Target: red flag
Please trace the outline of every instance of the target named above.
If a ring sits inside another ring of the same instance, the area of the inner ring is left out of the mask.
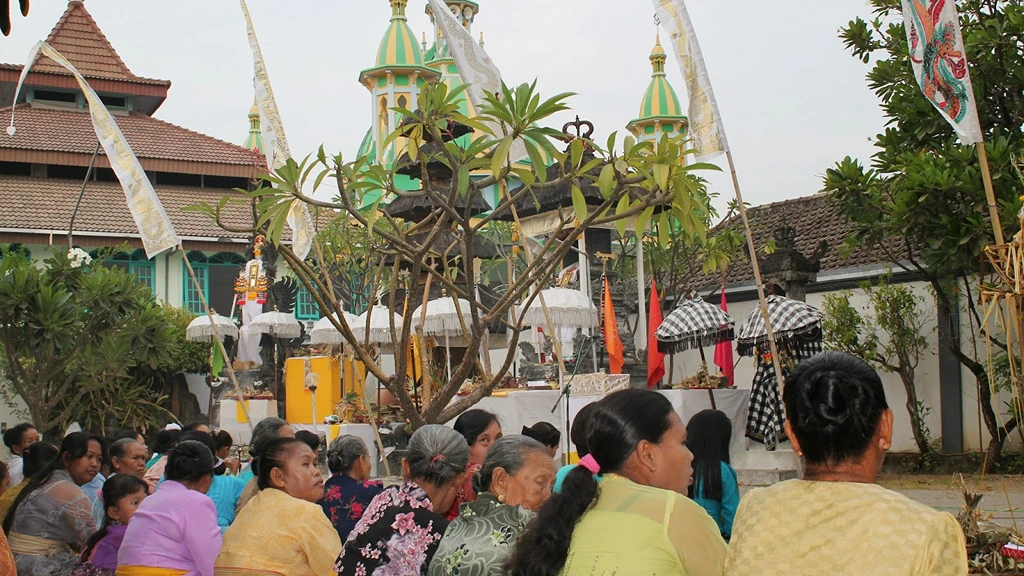
[[[727,386],[734,386],[734,374],[733,351],[732,342],[726,341],[716,345],[714,357],[714,363],[720,368],[721,372],[727,379]],[[726,296],[724,286],[721,293],[721,308],[724,312],[728,312]]]
[[[603,298],[604,318],[603,333],[605,344],[609,359],[609,368],[611,374],[621,374],[624,363],[624,348],[619,334],[610,291],[610,286],[606,276],[604,279],[604,294]]]
[[[655,335],[663,320],[659,299],[654,279],[652,277],[648,319],[647,360],[647,382],[648,388],[654,388],[665,375],[664,353],[659,352],[658,345]]]

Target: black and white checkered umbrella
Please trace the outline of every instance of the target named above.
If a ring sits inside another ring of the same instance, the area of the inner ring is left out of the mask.
[[[768,311],[776,342],[785,344],[791,341],[800,341],[815,337],[820,338],[820,332],[822,313],[814,307],[802,302],[779,296],[767,296]],[[768,344],[768,335],[761,309],[758,305],[744,321],[739,332],[737,351],[740,356],[753,356],[756,347]]]
[[[666,317],[655,333],[658,344],[659,351],[667,353],[681,352],[693,348],[701,348],[732,340],[734,336],[734,321],[727,313],[699,298],[686,300]]]

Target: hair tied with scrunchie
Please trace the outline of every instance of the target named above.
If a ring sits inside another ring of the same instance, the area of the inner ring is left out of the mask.
[[[437,454],[432,458],[430,463],[432,468],[434,468],[439,461],[445,460],[445,456],[442,454]]]
[[[596,475],[600,473],[601,467],[597,462],[592,455],[588,454],[580,460],[579,465],[587,469],[591,474]]]

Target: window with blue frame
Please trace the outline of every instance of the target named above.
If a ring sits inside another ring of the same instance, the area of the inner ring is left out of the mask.
[[[188,254],[188,258],[204,297],[209,293],[209,267],[208,258],[201,252],[191,250]],[[195,314],[199,314],[203,312],[203,307],[199,291],[183,266],[183,308]]]
[[[139,281],[147,286],[154,295],[156,292],[156,278],[155,263],[147,259],[144,250],[139,249],[129,254],[120,252],[104,262],[104,265],[111,267],[118,267],[136,276]],[[98,255],[96,250],[91,253],[94,258]]]
[[[305,286],[300,284],[297,296],[297,300],[295,314],[296,319],[301,320],[314,320],[319,318],[319,308],[315,300]]]

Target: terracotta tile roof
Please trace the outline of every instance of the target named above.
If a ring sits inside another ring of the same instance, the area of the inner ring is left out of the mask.
[[[0,228],[6,229],[66,231],[81,185],[81,181],[59,179],[3,176],[0,180]],[[75,223],[75,232],[118,235],[139,235],[127,205],[121,186],[116,182],[90,182],[85,190]],[[222,196],[231,192],[226,190],[165,186],[156,186],[157,193],[178,234],[184,237],[225,238],[244,238],[248,235],[223,231],[205,215],[182,211],[185,207],[204,202],[215,205]],[[242,205],[232,205],[226,210],[224,219],[227,224],[241,227],[251,225],[250,211]]]
[[[848,255],[844,254],[843,246],[853,230],[833,202],[829,194],[824,193],[765,205],[747,209],[755,245],[759,251],[773,239],[777,229],[785,225],[796,229],[796,247],[804,256],[811,257],[823,241],[827,243],[827,249],[821,259],[819,277],[830,271],[878,264],[881,260],[873,252],[857,249]],[[744,260],[730,267],[726,280],[727,285],[753,284],[753,270],[748,261]],[[691,288],[701,292],[721,285],[721,276],[716,274],[698,276],[691,281]],[[734,229],[742,234],[742,225],[738,215],[717,225],[713,230]]]
[[[144,78],[135,75],[126,65],[100,29],[81,1],[71,0],[65,12],[52,30],[46,41],[65,56],[85,77],[112,79],[151,84],[171,85],[169,81]],[[41,57],[33,67],[33,71],[64,75],[69,75],[68,71],[49,58]]]
[[[242,147],[138,113],[131,113],[125,116],[115,116],[118,125],[146,169],[154,169],[146,165],[146,159],[168,160],[209,164],[223,164],[247,167],[246,176],[255,172],[254,167],[261,157]],[[17,131],[13,137],[0,132],[0,149],[50,151],[92,155],[96,144],[96,137],[90,115],[84,110],[62,110],[22,104],[18,106],[15,116]],[[0,117],[7,118],[10,114],[10,107],[0,109]],[[203,171],[167,170],[190,173],[209,173]]]
[[[45,178],[0,176],[0,229],[13,230],[25,230],[66,231],[81,185],[81,181]],[[115,182],[90,182],[85,191],[75,222],[75,232],[121,236],[137,236],[138,232],[128,207],[120,184]],[[247,234],[223,230],[206,215],[183,211],[184,208],[204,202],[214,206],[224,195],[234,195],[245,201],[241,194],[223,189],[165,186],[156,186],[156,191],[177,233],[184,238],[248,238]],[[247,205],[230,202],[222,213],[222,219],[226,225],[239,228],[252,226],[251,212]],[[319,214],[319,225],[324,225],[334,216],[325,212]],[[291,232],[286,226],[283,239],[290,242]]]

